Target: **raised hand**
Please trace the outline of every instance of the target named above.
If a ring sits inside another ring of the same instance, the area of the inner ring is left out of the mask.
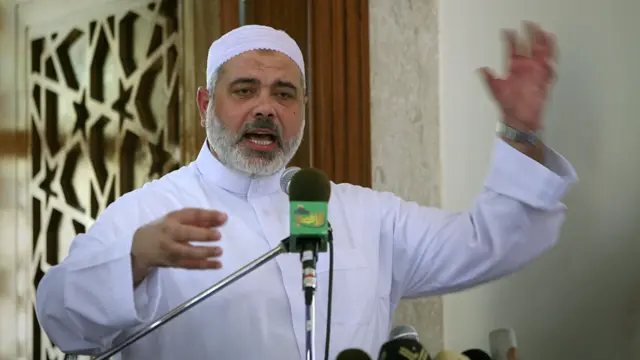
[[[539,131],[542,126],[542,115],[551,85],[555,77],[556,50],[554,36],[541,30],[535,23],[525,23],[529,39],[528,45],[519,38],[516,32],[512,30],[505,30],[504,34],[509,47],[506,78],[498,78],[489,68],[480,68],[481,72],[491,93],[501,108],[506,123],[515,128],[525,131]]]
[[[221,238],[220,232],[215,228],[224,224],[228,217],[221,212],[201,209],[182,209],[168,214],[159,220],[139,228],[134,235],[131,253],[135,284],[140,281],[150,269],[156,267],[176,267],[190,269],[217,269],[223,265],[217,259],[222,253],[222,248],[214,246],[196,246],[190,242],[207,242],[216,241]]]

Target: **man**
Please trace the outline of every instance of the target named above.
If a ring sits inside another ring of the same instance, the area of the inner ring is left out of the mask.
[[[229,32],[211,45],[207,65],[208,90],[199,89],[197,100],[208,139],[196,161],[116,200],[98,219],[93,227],[73,241],[68,258],[49,270],[39,285],[36,302],[38,317],[47,334],[63,351],[104,350],[277,245],[288,233],[288,196],[279,189],[280,174],[299,146],[305,124],[305,69],[301,50],[286,33],[262,26],[244,26]],[[472,287],[516,271],[556,243],[566,207],[559,202],[576,176],[569,162],[528,135],[540,128],[542,108],[553,73],[553,40],[531,24],[532,42],[530,57],[516,53],[515,34],[508,33],[512,49],[510,71],[507,79],[497,79],[487,70],[482,70],[511,130],[497,140],[492,166],[484,189],[469,212],[452,213],[404,201],[391,194],[345,184],[333,184],[328,216],[334,229],[335,267],[330,360],[347,347],[359,347],[374,355],[387,336],[394,309],[401,298],[441,294]],[[123,351],[122,359],[290,359],[304,357],[304,307],[299,256],[285,255],[267,264]],[[321,254],[318,265],[317,322],[317,358],[324,358],[328,268],[327,254]]]

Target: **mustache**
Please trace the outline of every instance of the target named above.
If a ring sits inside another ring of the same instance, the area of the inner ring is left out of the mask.
[[[248,122],[244,124],[238,141],[241,141],[244,136],[248,133],[258,130],[266,130],[271,131],[275,133],[276,141],[280,144],[282,144],[283,136],[281,127],[273,121],[273,119],[269,117],[257,117],[252,121]]]

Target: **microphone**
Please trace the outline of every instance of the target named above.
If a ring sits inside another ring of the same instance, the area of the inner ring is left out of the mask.
[[[434,360],[470,360],[468,357],[460,353],[448,350],[442,350],[435,356]]]
[[[284,170],[284,171],[281,176],[280,181],[280,186],[283,192],[289,195],[289,189],[291,181],[294,175],[302,169],[298,167],[293,166],[295,167],[290,167]]]
[[[413,327],[406,325],[401,325],[392,329],[389,337],[389,341],[382,345],[378,358],[380,360],[404,360],[408,359],[415,360],[431,360],[430,356],[426,350],[419,341],[417,331]]]
[[[484,351],[480,349],[471,349],[464,351],[462,354],[466,356],[470,360],[492,360],[491,356],[490,356]]]
[[[283,172],[280,179],[280,185],[281,189],[285,194],[289,195],[290,191],[290,185],[293,178],[298,172],[302,170],[301,168],[295,166],[291,166],[293,167],[286,168]],[[331,225],[329,221],[327,223],[329,228],[329,232],[331,232]],[[329,234],[329,243],[331,240],[331,234]],[[330,182],[329,187],[330,189]]]
[[[286,251],[292,253],[299,253],[302,266],[302,286],[305,302],[305,317],[306,359],[312,359],[315,352],[315,309],[314,296],[316,289],[316,265],[319,252],[327,252],[330,233],[328,222],[328,205],[331,189],[329,178],[322,171],[315,169],[305,169],[296,172],[291,179],[288,186],[290,207],[289,219],[290,223],[290,235],[286,243]],[[327,335],[327,345],[329,337]]]
[[[316,265],[318,252],[326,252],[328,248],[329,229],[327,216],[331,188],[329,179],[322,171],[310,168],[298,171],[293,175],[289,185],[290,213],[290,235],[288,243],[288,252],[300,253],[303,270],[303,288],[307,305],[311,303],[316,287]]]
[[[313,306],[313,297],[316,286],[316,264],[318,251],[327,252],[329,244],[333,242],[332,230],[327,214],[331,188],[331,184],[326,174],[318,170],[309,169],[304,171],[298,167],[289,167],[281,174],[280,183],[282,191],[288,195],[290,200],[290,236],[285,243],[285,252],[300,252],[303,269],[303,290],[305,294],[305,304],[307,308],[307,343],[313,343],[313,317],[309,315]],[[333,286],[333,273],[334,253],[332,245],[329,252],[329,276],[325,349],[325,360],[327,359],[330,351],[330,339],[331,317]],[[306,217],[313,222],[310,218],[315,217],[315,227],[322,218],[327,222],[317,228],[315,233],[304,232],[300,229]],[[304,213],[305,205],[318,208],[316,214]],[[307,348],[307,359],[310,353]]]
[[[342,351],[341,351],[336,358],[336,360],[372,360],[371,358],[367,353],[362,350],[358,349],[347,349]]]
[[[407,325],[400,325],[395,327],[390,331],[389,338],[391,340],[403,338],[412,338],[418,340],[419,335],[418,335],[417,331],[414,327]]]
[[[325,173],[320,170],[310,168],[297,171],[292,177],[288,185],[290,205],[290,252],[302,252],[311,251],[315,253],[327,251],[327,243],[329,235],[328,216],[328,203],[331,191],[331,184]],[[303,255],[303,262],[309,255]]]
[[[489,338],[490,352],[493,360],[508,360],[508,354],[511,349],[517,348],[516,338],[515,331],[509,328],[504,328],[500,329],[496,329],[489,334]]]

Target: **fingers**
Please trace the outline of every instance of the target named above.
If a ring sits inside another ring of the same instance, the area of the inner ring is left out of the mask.
[[[540,29],[535,23],[531,22],[525,22],[525,26],[528,36],[531,49],[531,55],[534,59],[541,60],[545,59],[547,49],[545,44],[546,42],[544,33]]]
[[[555,39],[553,35],[544,31],[536,24],[532,22],[525,22],[526,30],[528,34],[531,48],[531,57],[541,66],[543,70],[541,73],[544,78],[548,80],[553,80],[555,77],[555,57],[556,53],[555,44]],[[511,70],[515,72],[515,68]]]
[[[530,51],[528,50],[526,45],[519,37],[516,31],[508,29],[510,30],[504,30],[503,34],[507,43],[508,49],[508,55],[506,63],[506,74],[512,73],[514,64],[516,64],[518,60],[528,55]]]
[[[217,257],[221,256],[222,248],[215,246],[197,246],[191,243],[209,242],[221,240],[221,233],[216,227],[224,224],[227,220],[227,215],[220,212],[201,209],[184,209],[175,211],[139,229],[134,237],[134,245],[138,243],[137,250],[150,266],[171,267],[177,267],[191,269],[216,269],[222,266]]]
[[[188,208],[169,213],[166,218],[182,224],[200,227],[215,227],[224,225],[228,218],[226,214],[218,211],[193,208]]]
[[[557,62],[558,58],[557,40],[556,39],[555,35],[550,33],[544,33],[545,40],[547,51],[547,60],[553,62],[553,63]]]
[[[507,360],[518,360],[517,356],[517,352],[515,347],[511,347],[507,352]]]
[[[205,228],[182,224],[175,221],[168,217],[162,224],[161,238],[163,239],[160,243],[161,251],[165,260],[161,262],[161,266],[176,267],[188,269],[219,269],[222,265],[218,259],[222,254],[222,248],[215,246],[195,246],[188,242],[198,242],[215,241],[220,240],[221,234],[217,229]]]
[[[222,263],[220,261],[212,260],[183,260],[178,266],[182,268],[189,269],[219,269],[222,267]]]
[[[163,264],[166,266],[172,266],[194,268],[215,268],[216,264],[215,263],[220,264],[218,259],[215,258],[222,256],[222,249],[219,247],[197,246],[176,242],[168,241],[161,244],[166,255],[167,263]]]
[[[556,67],[558,54],[555,36],[552,34],[541,31],[541,34],[544,51],[541,53],[539,58],[541,63],[545,66],[545,68],[548,72],[550,78],[556,78]]]
[[[508,55],[510,59],[515,58],[519,53],[518,37],[516,32],[513,30],[505,30],[503,31],[503,35],[505,38],[506,43],[507,41],[508,51]]]
[[[173,240],[179,242],[200,242],[217,241],[221,239],[221,232],[215,229],[198,227],[187,225],[175,222],[168,221],[163,224],[162,232],[166,234]]]
[[[525,29],[529,42],[529,46],[520,38],[515,30],[504,30],[503,34],[509,50],[509,58],[512,59],[521,56],[529,56],[542,62],[555,62],[557,57],[557,53],[555,36],[542,30],[539,25],[532,22],[525,22]]]
[[[536,24],[532,22],[525,22],[526,29],[529,36],[531,47],[531,54],[533,58],[541,62],[555,61],[556,52],[555,37],[551,34],[544,31]]]

